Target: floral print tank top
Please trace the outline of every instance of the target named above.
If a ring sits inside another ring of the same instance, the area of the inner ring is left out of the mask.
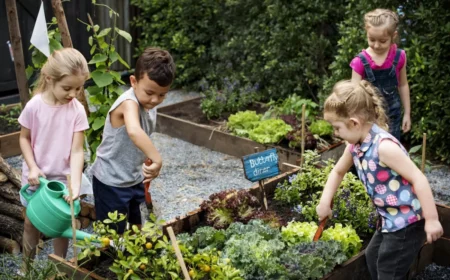
[[[381,141],[388,139],[399,145],[402,150],[407,154],[405,148],[399,143],[397,139],[381,128],[374,124],[362,144],[350,145],[350,151],[360,179],[365,186],[368,194],[375,205],[382,222],[381,229],[382,232],[395,232],[421,219],[422,219],[422,211],[420,203],[415,193],[414,188],[408,181],[380,161],[378,155],[378,149]]]

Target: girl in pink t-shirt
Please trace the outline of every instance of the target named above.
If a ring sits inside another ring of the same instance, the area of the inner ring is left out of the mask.
[[[404,50],[398,49],[394,41],[397,36],[398,18],[397,14],[389,10],[383,9],[377,9],[366,14],[364,18],[369,47],[356,56],[350,63],[352,70],[352,81],[357,82],[363,79],[367,80],[377,87],[380,93],[384,98],[386,112],[389,118],[389,130],[392,135],[400,140],[401,130],[406,133],[411,129],[410,106],[410,92],[406,72],[406,55]],[[403,118],[402,117],[402,104],[404,109]]]
[[[84,108],[75,97],[84,91],[84,84],[90,75],[86,60],[80,52],[72,48],[67,48],[53,52],[42,68],[37,89],[34,96],[26,105],[19,118],[19,123],[21,124],[20,145],[24,159],[22,171],[22,184],[32,184],[31,192],[35,191],[39,185],[39,177],[44,177],[51,180],[58,180],[66,183],[66,175],[71,174],[71,184],[74,200],[79,195],[84,158],[83,146],[84,142],[84,132],[89,126]],[[23,240],[23,250],[24,256],[33,259],[35,255],[40,233],[32,224],[29,219],[25,216]],[[55,238],[54,243],[55,254],[65,258],[68,246],[68,238]],[[26,208],[26,201],[21,197],[22,202]],[[23,269],[27,270],[26,264],[25,260]],[[64,198],[69,201],[69,197]]]

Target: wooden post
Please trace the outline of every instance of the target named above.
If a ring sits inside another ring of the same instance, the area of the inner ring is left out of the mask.
[[[56,18],[58,23],[58,27],[61,34],[62,42],[64,47],[68,48],[72,48],[73,47],[69,30],[68,28],[66,19],[63,7],[61,1],[62,0],[52,0],[52,7]]]
[[[76,244],[76,233],[77,225],[74,213],[73,194],[71,184],[71,175],[67,174],[69,175],[66,175],[67,179],[67,186],[69,191],[70,201],[70,205],[72,224],[72,232],[73,258],[76,266],[78,266],[78,260]]]
[[[175,251],[175,253],[181,268],[184,276],[186,280],[190,280],[191,279],[187,270],[185,263],[178,245],[176,237],[173,230],[171,226],[168,226],[167,229],[172,245]]]
[[[55,16],[57,20],[59,31],[60,31],[63,45],[66,48],[73,48],[73,46],[65,15],[61,0],[52,0],[52,6]],[[83,90],[77,97],[77,98],[83,105],[86,113],[88,117],[90,114],[88,104]]]
[[[302,109],[302,127],[301,136],[302,140],[301,145],[301,152],[300,167],[302,167],[304,159],[303,160],[304,155],[305,145],[305,104],[303,104]]]
[[[423,174],[425,170],[426,153],[426,135],[428,134],[424,133],[423,132],[423,138],[422,151],[422,155],[421,170]]]
[[[14,60],[16,79],[19,91],[20,100],[23,109],[30,98],[27,79],[25,69],[25,64],[22,46],[21,36],[16,4],[16,0],[6,0],[5,2],[10,38]]]

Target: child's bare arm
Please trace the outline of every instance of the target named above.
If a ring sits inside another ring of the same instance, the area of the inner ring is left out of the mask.
[[[351,77],[352,82],[358,83],[359,82],[362,80],[362,76],[356,72],[357,71],[352,70],[352,79]]]
[[[131,100],[125,100],[120,106],[123,113],[124,122],[126,127],[127,132],[130,138],[133,142],[146,156],[152,160],[153,164],[158,164],[161,168],[162,162],[161,156],[153,144],[151,140],[141,127],[139,117],[139,108],[137,103]]]
[[[19,140],[20,147],[24,158],[29,169],[28,182],[31,185],[39,185],[39,177],[45,177],[45,176],[37,165],[37,164],[34,158],[34,154],[31,145],[31,134],[30,130],[22,126],[21,128]]]
[[[411,183],[420,202],[422,209],[422,214],[426,221],[425,230],[427,233],[427,239],[430,243],[436,240],[442,235],[443,231],[442,227],[438,219],[438,215],[436,207],[429,183],[426,177],[400,148],[397,144],[389,140],[385,140],[380,143],[379,150],[379,157],[380,161],[400,175],[409,182]]]
[[[404,110],[404,116],[402,126],[403,131],[406,132],[410,130],[411,126],[411,120],[410,115],[411,111],[410,96],[410,92],[406,71],[406,61],[405,64],[403,68],[401,69],[400,74],[400,83],[398,89],[399,89],[399,93]]]
[[[83,149],[84,139],[84,131],[76,132],[73,135],[71,150],[70,162],[71,178],[70,186],[71,186],[73,194],[73,199],[76,199],[79,195],[81,185],[81,181],[82,171],[84,163],[84,153]],[[66,197],[66,200],[69,201],[69,197]]]
[[[343,154],[331,172],[328,178],[321,197],[319,204],[316,209],[318,216],[320,221],[327,217],[331,215],[331,209],[330,207],[332,199],[336,192],[346,173],[353,164],[352,157],[350,151],[350,145],[347,146]]]

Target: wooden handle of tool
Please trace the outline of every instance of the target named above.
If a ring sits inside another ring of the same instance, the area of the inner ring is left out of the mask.
[[[145,196],[146,203],[149,204],[151,203],[151,197],[149,193],[150,183],[151,182],[148,182],[144,184]],[[145,161],[145,165],[148,166],[150,166],[152,164],[152,160],[148,158]]]
[[[326,217],[321,221],[320,222],[318,228],[314,236],[313,240],[314,242],[319,240],[325,227],[328,220],[328,217]],[[333,200],[330,207],[333,208]]]
[[[77,267],[78,265],[77,255],[76,240],[76,223],[74,211],[73,197],[73,193],[71,185],[71,176],[69,173],[67,176],[66,174],[67,181],[67,185],[69,193],[70,199],[71,221],[72,219],[72,237],[73,253],[75,264]]]
[[[170,226],[166,228],[166,229],[168,233],[175,251],[175,253],[185,278],[186,279],[190,280],[191,279],[188,272],[183,258],[177,242],[176,237],[173,230],[171,226]]]

